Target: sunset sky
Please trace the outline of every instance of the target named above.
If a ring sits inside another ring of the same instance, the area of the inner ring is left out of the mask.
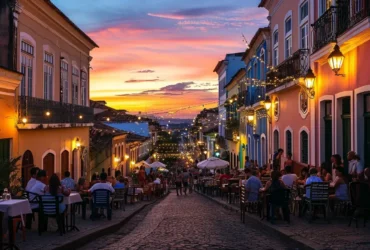
[[[91,93],[92,100],[106,100],[109,105],[115,108],[125,109],[134,114],[140,112],[159,116],[188,118],[192,117],[204,107],[215,107],[217,103],[217,76],[213,70],[218,61],[223,59],[225,54],[245,51],[246,47],[242,40],[243,33],[249,41],[259,27],[264,27],[267,23],[267,12],[263,9],[256,8],[260,0],[107,0],[103,1],[91,0],[52,0],[55,4],[97,43],[100,48],[92,50]]]

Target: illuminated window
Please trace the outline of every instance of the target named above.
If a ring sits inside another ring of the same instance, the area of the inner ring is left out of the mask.
[[[27,95],[28,96],[32,96],[33,88],[33,71],[34,51],[34,47],[28,43],[22,40],[21,45],[21,73],[23,73],[24,77],[22,78],[21,85],[21,95],[23,96]]]
[[[53,55],[47,52],[44,52],[44,99],[49,100],[53,100]]]

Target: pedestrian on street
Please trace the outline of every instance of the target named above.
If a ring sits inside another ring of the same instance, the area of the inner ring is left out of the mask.
[[[182,174],[180,170],[178,170],[177,173],[175,182],[176,188],[177,196],[179,196],[179,192],[180,190],[180,195],[182,195],[182,181],[183,179]]]
[[[189,184],[189,174],[186,168],[183,170],[182,179],[183,177],[182,184],[183,182],[184,191],[185,195],[187,195],[187,191]]]

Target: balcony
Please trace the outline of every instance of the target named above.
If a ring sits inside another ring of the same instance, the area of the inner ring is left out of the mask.
[[[319,50],[328,44],[335,42],[337,37],[338,37],[353,27],[357,24],[370,16],[370,5],[368,0],[364,0],[352,1],[342,0],[338,2],[338,6],[333,6],[330,8],[312,25],[313,29],[313,53]]]
[[[23,126],[19,126],[19,128],[29,128],[25,125],[35,124],[39,126],[48,125],[44,127],[69,127],[86,126],[83,124],[88,124],[94,122],[94,116],[93,109],[89,107],[70,104],[53,101],[42,99],[26,96],[19,96],[18,103],[18,124],[23,124]]]
[[[238,107],[246,106],[244,107],[246,107],[254,105],[254,104],[259,102],[265,100],[265,98],[266,88],[263,86],[248,86],[249,91],[243,91],[239,93],[238,100]]]
[[[297,78],[304,77],[309,67],[309,49],[301,49],[296,51],[293,55],[284,61],[275,68],[270,70],[267,74],[267,80],[268,84],[266,87],[266,92],[269,92],[278,87]]]
[[[225,138],[230,141],[233,141],[233,136],[234,134],[232,129],[225,129]]]

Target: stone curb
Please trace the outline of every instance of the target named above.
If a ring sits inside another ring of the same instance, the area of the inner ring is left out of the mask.
[[[284,228],[279,228],[275,227],[266,221],[262,221],[258,218],[247,213],[245,213],[246,217],[246,225],[249,220],[249,224],[259,229],[273,234],[281,239],[281,240],[289,242],[295,245],[298,249],[317,250],[324,249],[323,247],[316,243],[300,236],[295,234],[294,231]],[[239,208],[228,204],[225,204],[209,196],[198,191],[194,191],[204,197],[220,205],[226,209],[237,212],[241,212]]]
[[[113,233],[117,231],[123,226],[131,220],[135,215],[139,213],[145,208],[148,206],[152,205],[164,199],[168,196],[170,192],[169,192],[162,197],[156,199],[152,202],[145,204],[136,210],[131,212],[131,214],[130,214],[122,220],[112,225],[110,225],[104,228],[94,231],[90,233],[87,233],[76,239],[65,244],[57,246],[51,249],[55,250],[76,249],[81,247],[100,237]]]

